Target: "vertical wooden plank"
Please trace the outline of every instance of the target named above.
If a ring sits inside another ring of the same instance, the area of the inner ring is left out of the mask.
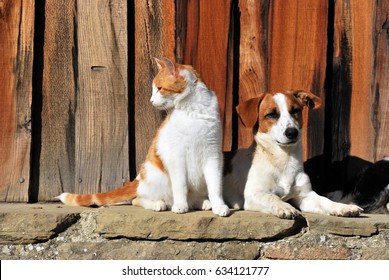
[[[240,28],[239,79],[239,101],[245,101],[259,94],[268,90],[268,78],[267,67],[268,51],[266,46],[268,21],[269,1],[243,0],[239,0],[240,20]],[[253,141],[252,128],[245,128],[242,123],[239,123],[238,130],[238,139],[239,147],[248,147]]]
[[[240,35],[240,26],[239,19],[240,21],[239,5],[238,1],[231,1],[230,22],[227,47],[227,62],[226,83],[224,107],[225,109],[223,119],[223,151],[227,151],[236,150],[238,146],[238,129],[239,125],[237,121],[237,116],[235,107],[238,103],[239,89],[239,42],[237,39]]]
[[[331,104],[331,133],[332,139],[328,139],[331,143],[331,161],[341,161],[350,153],[350,138],[349,133],[352,87],[352,76],[351,72],[352,62],[352,39],[350,30],[352,29],[351,16],[350,1],[340,1],[335,3],[334,12],[334,47],[332,63],[333,67],[332,87],[330,96],[328,96]]]
[[[21,0],[16,1],[10,0],[0,1],[0,48],[1,52],[0,59],[0,166],[0,201],[17,202],[24,202],[28,201],[28,192],[30,177],[31,115],[32,77],[33,53],[34,9],[34,1],[30,0],[25,1]]]
[[[41,201],[50,200],[64,191],[74,192],[75,164],[75,120],[77,81],[77,48],[74,36],[76,32],[75,19],[75,0],[57,1],[48,0],[38,8],[45,10],[39,12],[45,16],[44,29],[36,32],[44,32],[43,59],[42,99],[41,128],[40,143],[35,143],[37,150],[40,145],[40,150],[34,172],[38,179],[36,183],[39,187],[39,191],[33,199]]]
[[[127,108],[128,104],[127,51],[127,4],[125,0],[82,0],[77,2],[77,33],[78,61],[77,68],[78,72],[75,123],[75,157],[76,165],[75,176],[76,192],[84,193],[88,192],[105,191],[116,187],[129,179],[128,138],[128,113]]]
[[[154,57],[162,57],[171,55],[173,52],[166,52],[166,31],[171,35],[172,30],[167,31],[165,23],[165,1],[152,0],[150,1],[136,0],[134,9],[135,13],[135,57],[134,74],[135,74],[134,85],[135,91],[131,94],[134,101],[134,113],[135,119],[134,124],[129,124],[135,126],[135,139],[130,139],[135,142],[135,149],[136,153],[135,158],[137,171],[143,162],[146,156],[148,149],[155,134],[163,118],[162,113],[154,108],[150,103],[152,81],[157,69],[154,59]],[[169,0],[166,5],[172,5],[173,1]],[[173,42],[169,41],[169,44],[174,43],[174,39]],[[175,16],[171,12],[170,16]],[[168,36],[172,41],[171,36]]]
[[[335,2],[334,53],[334,80],[332,92],[333,120],[332,124],[334,137],[332,146],[333,150],[332,160],[339,161],[350,155],[370,161],[374,160],[375,140],[375,133],[372,119],[374,102],[372,91],[372,83],[374,71],[373,37],[374,15],[375,4],[374,1],[364,1],[358,0],[354,1],[347,0]]]
[[[375,8],[374,49],[375,59],[374,63],[375,67],[374,71],[375,75],[374,79],[372,113],[372,121],[376,134],[374,142],[375,151],[374,160],[379,160],[385,157],[389,157],[389,143],[388,139],[389,131],[389,56],[389,1],[387,0],[377,1]]]
[[[227,150],[231,148],[231,126],[224,126],[232,121],[225,118],[231,118],[231,115],[226,115],[226,100],[227,96],[232,95],[232,86],[228,86],[228,81],[232,80],[232,71],[229,71],[228,67],[233,67],[232,63],[228,64],[229,45],[231,6],[231,1],[219,0],[207,1],[209,0],[198,0],[179,4],[180,10],[177,16],[186,17],[180,20],[186,22],[179,24],[181,34],[176,34],[177,38],[180,38],[182,45],[177,44],[178,54],[182,55],[183,63],[190,64],[199,72],[202,78],[209,88],[215,92],[218,97],[221,120],[223,121],[225,143],[223,147]],[[231,113],[231,108],[227,110]],[[184,36],[184,41],[181,40]]]
[[[167,0],[163,1],[163,27],[165,32],[164,39],[165,43],[165,47],[164,56],[171,59],[171,60],[175,61],[176,39],[176,11],[175,0]]]
[[[372,36],[375,2],[371,1],[356,0],[350,2],[351,6],[352,22],[352,66],[351,70],[352,74],[352,93],[350,117],[350,133],[351,145],[350,154],[370,161],[374,161],[374,137],[375,135],[371,120],[372,110],[372,97],[373,63],[373,40]]]
[[[327,35],[328,5],[328,1],[324,0],[315,1],[307,0],[278,0],[270,2],[268,43],[269,67],[269,88],[270,92],[283,91],[290,89],[302,89],[311,91],[324,100],[324,85],[326,65]],[[310,112],[305,109],[305,114],[304,135],[303,139],[305,159],[321,154],[324,146],[324,105],[322,109]]]

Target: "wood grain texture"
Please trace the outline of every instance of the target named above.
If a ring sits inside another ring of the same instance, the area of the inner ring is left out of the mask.
[[[373,36],[372,32],[374,24],[374,15],[375,3],[371,1],[356,0],[350,2],[352,21],[352,66],[351,70],[352,76],[352,92],[350,118],[350,135],[351,145],[350,154],[370,161],[374,161],[374,143],[375,133],[371,119],[373,107],[372,93],[373,67]]]
[[[269,1],[244,0],[239,0],[240,20],[239,77],[239,103],[254,97],[263,92],[268,91],[268,66],[267,62],[268,58],[267,40],[269,8]],[[239,147],[247,147],[253,142],[253,133],[251,128],[246,128],[239,121],[238,132],[238,143]]]
[[[115,188],[129,179],[128,138],[128,109],[127,42],[127,4],[125,0],[85,0],[77,2],[77,68],[78,72],[75,123],[75,159],[76,163],[75,178],[75,191],[79,193],[85,193],[105,191]]]
[[[278,0],[270,2],[269,17],[268,40],[268,69],[269,89],[271,92],[284,91],[290,89],[304,89],[312,92],[324,100],[324,87],[326,64],[327,38],[328,12],[328,1],[324,0],[315,1],[307,0]],[[303,142],[305,159],[321,154],[324,146],[324,105],[321,109],[309,112],[305,110],[304,115]]]
[[[232,71],[227,67],[233,67],[232,62],[228,60],[229,49],[233,46],[228,42],[231,35],[230,23],[231,17],[231,1],[221,0],[197,0],[186,2],[181,0],[179,6],[178,21],[177,26],[179,27],[176,32],[177,44],[178,61],[187,64],[193,65],[209,88],[215,92],[218,98],[219,103],[220,115],[223,123],[224,133],[224,149],[229,150],[231,146],[231,115],[226,115],[226,105],[228,103],[231,107],[232,102],[226,100],[232,96],[232,86],[227,83],[232,80]],[[227,108],[227,112],[231,112],[231,108]]]
[[[140,166],[145,159],[148,149],[155,134],[163,118],[162,113],[156,109],[150,104],[150,100],[152,88],[152,81],[156,73],[157,69],[154,59],[154,57],[160,58],[166,56],[166,36],[164,12],[164,1],[151,0],[151,1],[136,0],[134,9],[135,23],[135,39],[134,92],[130,93],[131,97],[134,101],[134,123],[129,125],[135,126],[135,138],[129,141],[135,141],[135,154],[136,170],[139,171]]]
[[[373,112],[380,106],[379,102],[374,104],[377,100],[373,93],[372,82],[374,78],[374,61],[373,36],[374,16],[376,5],[371,1],[346,1],[340,1],[335,3],[334,47],[334,59],[333,63],[334,67],[332,96],[333,134],[332,144],[333,148],[332,160],[341,160],[349,155],[355,156],[365,160],[374,161],[375,157],[375,151],[377,123],[372,119],[379,116]]]
[[[327,135],[332,139],[327,139],[331,144],[331,161],[340,161],[348,155],[350,151],[350,137],[349,132],[352,89],[352,76],[351,72],[352,64],[352,27],[350,1],[340,1],[335,3],[334,12],[334,46],[332,64],[332,88],[329,96],[331,104],[331,134]]]
[[[375,10],[375,19],[373,32],[374,46],[374,74],[375,72],[374,81],[372,103],[372,116],[371,120],[375,131],[374,148],[374,159],[379,160],[385,157],[389,157],[389,143],[388,139],[389,131],[389,15],[389,0],[378,1]]]
[[[28,201],[28,195],[30,179],[30,159],[31,137],[31,109],[32,87],[33,49],[34,15],[34,1],[17,1],[5,0],[0,2],[0,70],[0,163],[0,201],[15,202],[24,202]]]
[[[39,178],[35,185],[38,189],[33,191],[35,200],[43,201],[52,199],[64,191],[75,191],[74,185],[75,171],[75,120],[77,81],[77,65],[75,29],[75,0],[65,1],[47,1],[45,6],[39,6],[45,16],[44,29],[36,32],[44,32],[42,96],[41,131],[40,143],[34,143],[41,146],[38,163],[34,171]]]

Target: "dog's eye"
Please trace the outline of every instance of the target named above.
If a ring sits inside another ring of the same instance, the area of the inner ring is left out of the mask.
[[[292,107],[290,111],[291,116],[292,115],[296,115],[300,113],[301,111],[301,109]]]
[[[269,119],[278,119],[279,117],[279,115],[275,110],[265,115],[266,118]]]

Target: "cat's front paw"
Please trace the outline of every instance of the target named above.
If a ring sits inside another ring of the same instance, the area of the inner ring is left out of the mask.
[[[213,206],[212,209],[213,213],[220,216],[224,217],[229,215],[230,214],[230,210],[228,206],[226,205],[216,205],[218,206]]]
[[[158,212],[167,210],[167,206],[165,202],[162,200],[159,200],[155,201],[152,205],[152,210],[156,211]]]
[[[212,209],[212,205],[210,201],[208,200],[204,200],[202,204],[202,208],[201,209],[205,211],[210,210]]]
[[[187,203],[175,203],[172,207],[171,211],[175,213],[180,214],[185,213],[189,211],[189,208]]]

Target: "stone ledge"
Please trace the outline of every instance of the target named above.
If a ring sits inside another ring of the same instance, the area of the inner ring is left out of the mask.
[[[179,215],[169,212],[155,212],[127,205],[97,208],[70,207],[59,204],[5,204],[0,204],[0,259],[226,259],[385,259],[389,259],[389,215],[363,215],[357,218],[344,218],[304,213],[302,217],[296,220],[284,220],[258,212],[234,211],[230,217],[221,218],[208,211],[197,211]]]
[[[280,220],[275,217],[255,212],[236,211],[229,217],[219,217],[215,215],[210,211],[199,211],[182,214],[177,214],[170,212],[154,212],[131,206],[125,206],[125,208],[115,206],[104,209],[100,213],[96,218],[97,226],[95,231],[105,238],[110,238],[124,237],[130,239],[161,240],[167,239],[174,240],[256,240],[260,241],[280,239],[300,233],[302,229],[307,226],[306,219],[302,218],[295,220]]]

